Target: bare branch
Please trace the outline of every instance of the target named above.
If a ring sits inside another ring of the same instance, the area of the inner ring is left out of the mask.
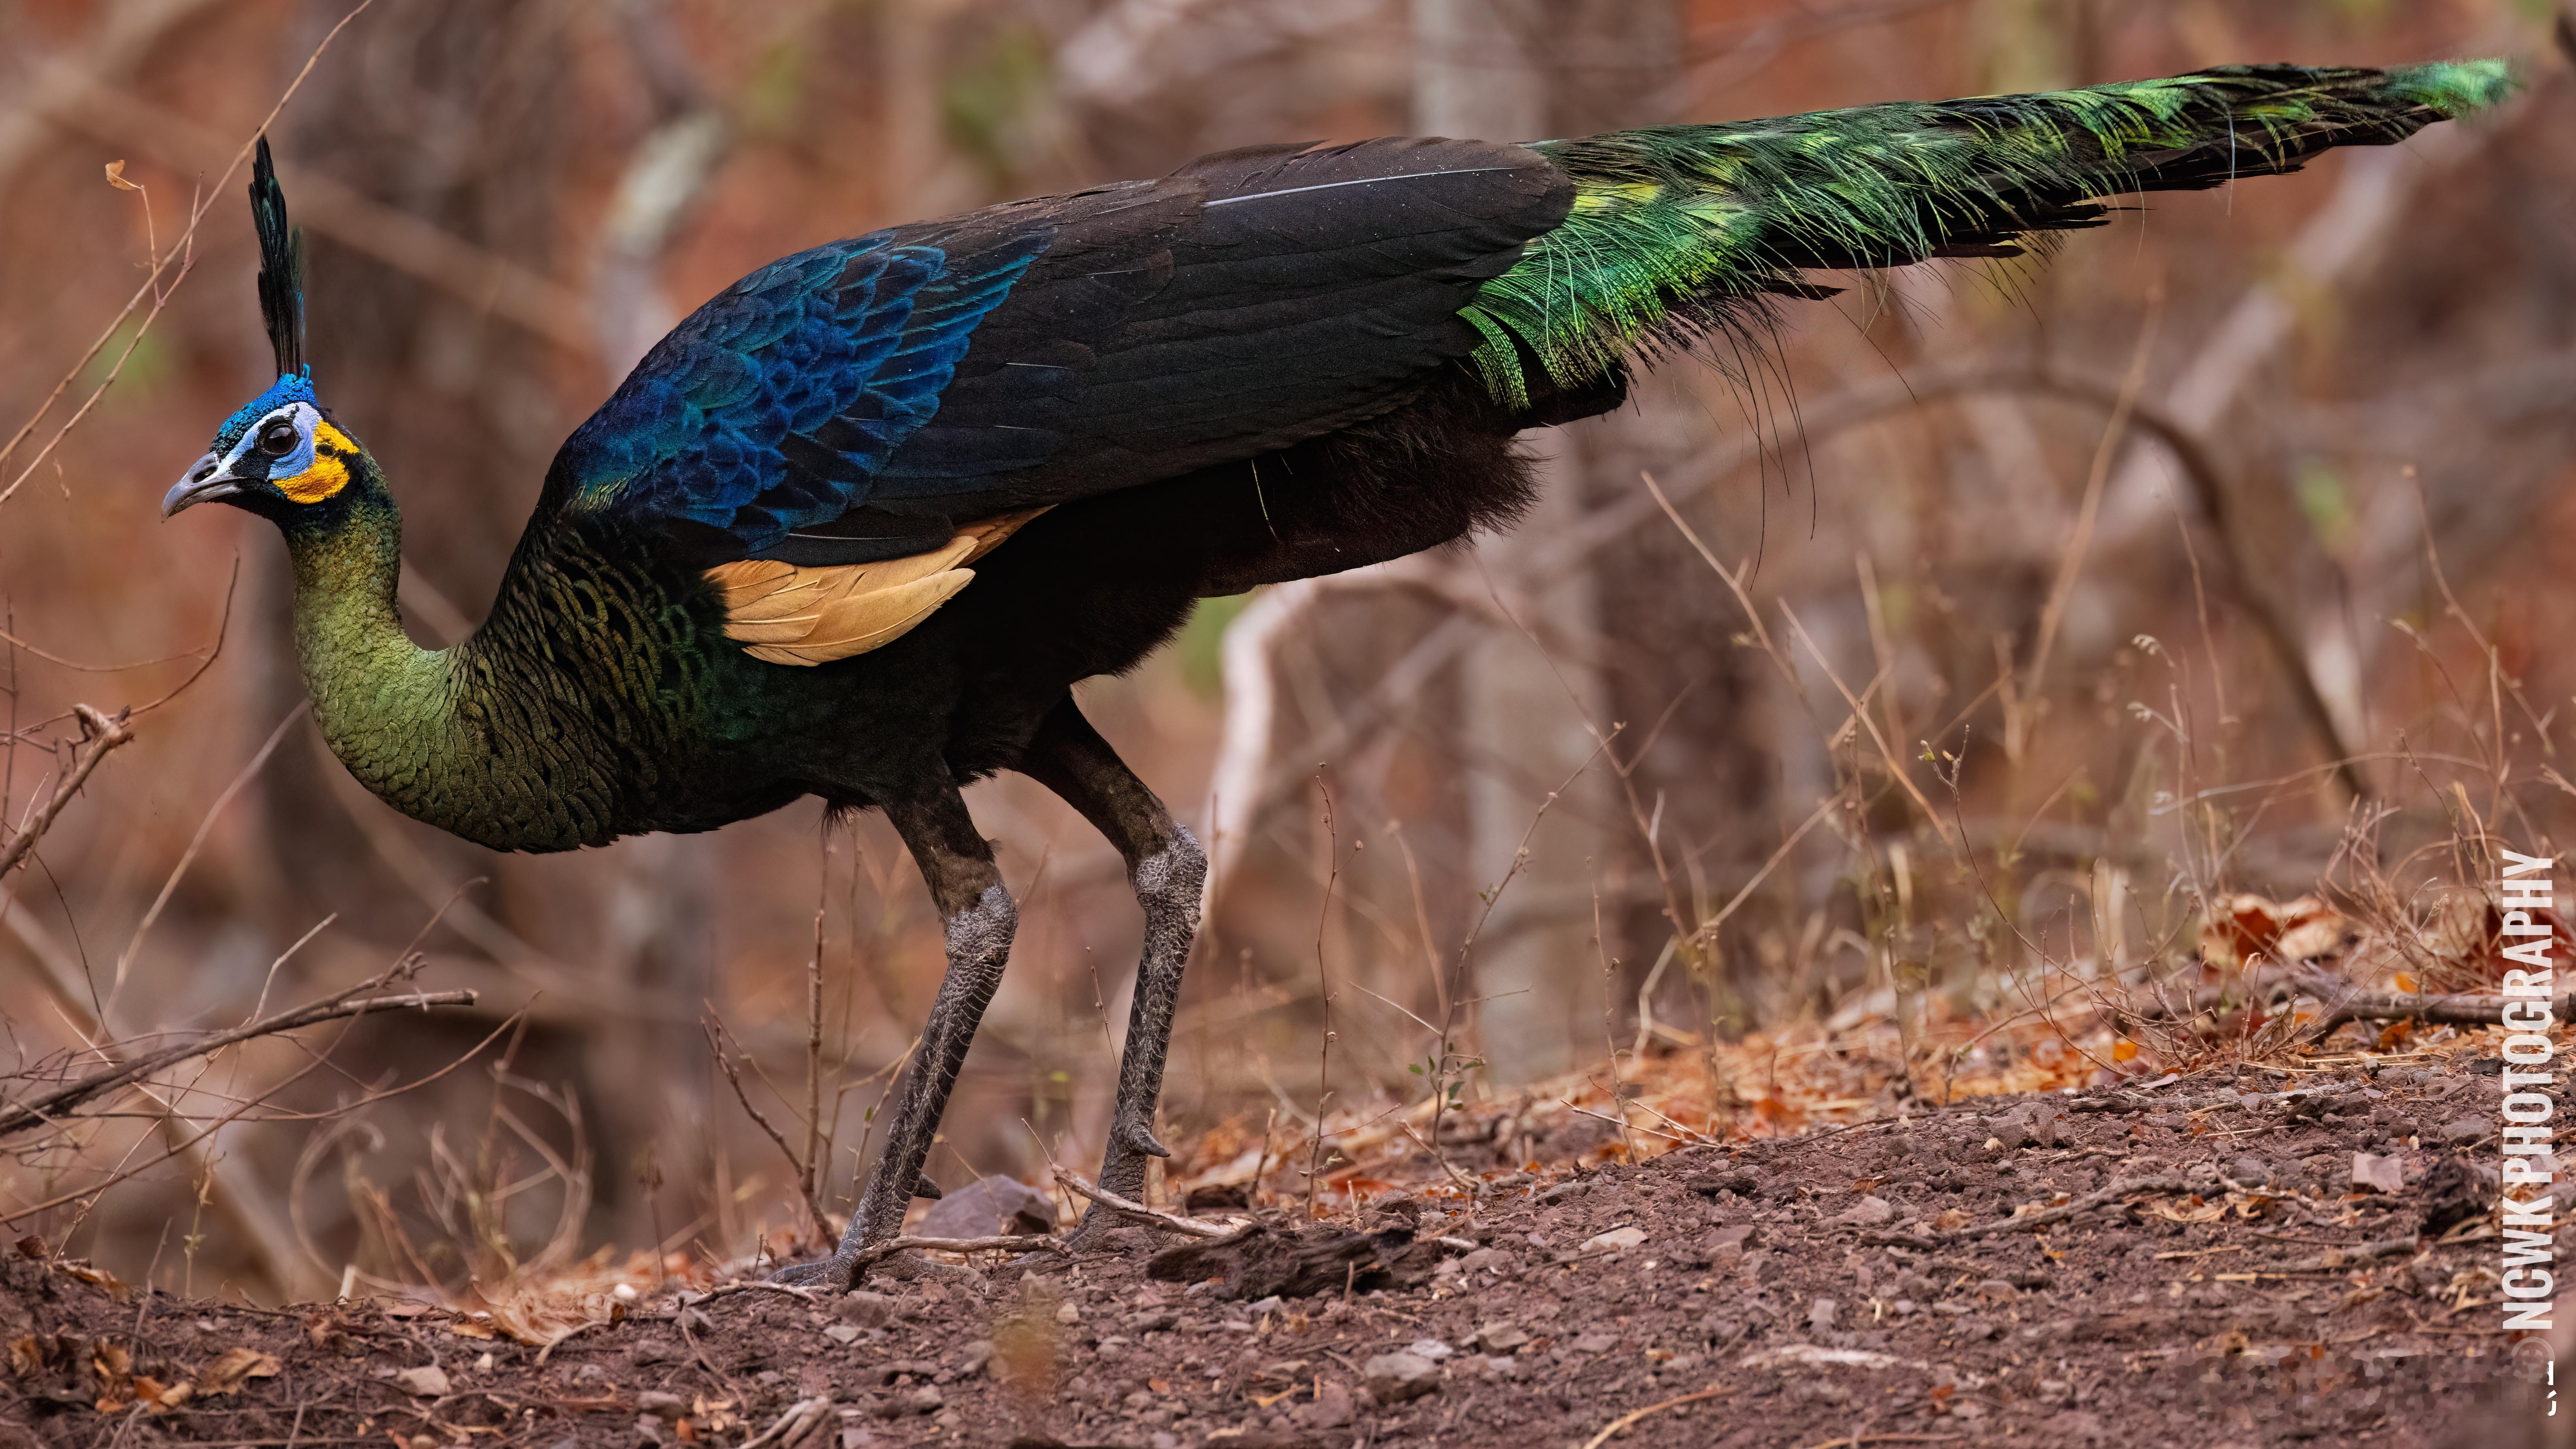
[[[113,718],[86,704],[77,704],[73,707],[80,720],[84,738],[50,798],[30,816],[25,825],[0,850],[0,878],[16,868],[33,850],[74,795],[78,792],[108,753],[134,739],[127,711],[120,710]]]
[[[364,997],[356,995],[382,981],[380,977],[332,997],[221,1032],[189,1045],[171,1047],[135,1061],[100,1071],[37,1099],[0,1111],[0,1138],[53,1122],[81,1103],[148,1077],[177,1063],[212,1054],[243,1041],[282,1033],[325,1021],[399,1010],[426,1010],[449,1006],[472,1006],[479,994],[469,989]]]

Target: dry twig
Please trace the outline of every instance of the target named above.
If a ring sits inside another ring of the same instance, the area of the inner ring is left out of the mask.
[[[0,1136],[14,1135],[54,1121],[78,1104],[143,1079],[180,1062],[208,1055],[245,1040],[278,1034],[325,1021],[388,1011],[474,1005],[479,995],[471,989],[366,997],[358,994],[383,983],[380,976],[331,997],[214,1034],[195,1043],[178,1046],[102,1070],[37,1099],[0,1110]]]
[[[29,817],[23,827],[0,848],[0,877],[4,877],[29,855],[108,753],[134,739],[129,722],[130,711],[120,710],[113,718],[84,703],[72,706],[81,723],[84,738],[75,751],[74,758],[51,796]]]
[[[1092,1184],[1057,1165],[1051,1169],[1054,1179],[1070,1191],[1121,1214],[1184,1235],[1203,1238],[1222,1238],[1234,1230],[1216,1227],[1152,1209]]]

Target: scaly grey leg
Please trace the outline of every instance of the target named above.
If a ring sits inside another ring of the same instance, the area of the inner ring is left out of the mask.
[[[886,814],[911,851],[945,921],[947,970],[893,1113],[885,1122],[885,1136],[873,1173],[832,1258],[781,1270],[778,1280],[846,1288],[852,1281],[858,1252],[899,1234],[956,1078],[982,1016],[1002,978],[1016,922],[1016,909],[1000,878],[989,844],[980,836],[955,786],[945,781],[915,800],[886,804]]]
[[[1147,925],[1106,1154],[1099,1181],[1104,1188],[1131,1199],[1142,1199],[1148,1156],[1169,1157],[1152,1129],[1183,972],[1199,922],[1207,859],[1198,843],[1066,699],[1048,715],[1020,768],[1072,805],[1122,852]],[[1096,1204],[1069,1241],[1080,1244],[1112,1223]]]

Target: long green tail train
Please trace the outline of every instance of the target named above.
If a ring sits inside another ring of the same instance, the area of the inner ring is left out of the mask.
[[[1929,103],[1894,103],[1729,124],[1666,126],[1535,145],[1578,185],[1572,215],[1481,290],[1465,315],[1484,336],[1474,361],[1496,397],[1517,404],[1526,399],[1533,364],[1561,388],[1592,382],[1637,354],[1683,344],[1726,325],[1762,294],[1817,295],[1804,270],[1899,266],[1932,258],[2017,255],[2022,235],[2101,225],[2107,216],[2100,199],[2125,193],[2209,188],[2238,177],[2287,173],[2328,147],[2399,142],[2433,121],[2460,117],[2496,105],[2515,88],[2506,63],[2487,59],[2385,70],[2246,66],[2062,92]]]

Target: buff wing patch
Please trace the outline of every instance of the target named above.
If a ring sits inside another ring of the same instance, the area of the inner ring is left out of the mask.
[[[1045,508],[1004,515],[964,526],[941,548],[922,554],[864,564],[804,568],[773,560],[744,560],[719,565],[705,572],[727,611],[726,636],[743,644],[752,657],[777,664],[813,667],[880,648],[907,633],[973,580],[971,565]]]

